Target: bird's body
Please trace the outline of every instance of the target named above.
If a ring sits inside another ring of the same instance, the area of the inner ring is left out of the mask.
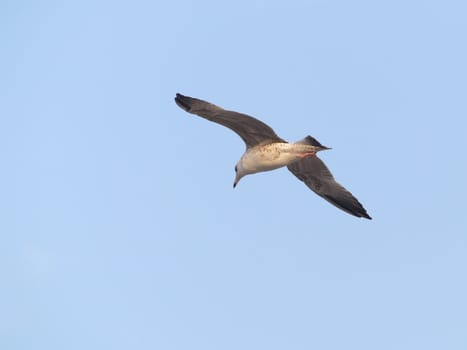
[[[350,214],[358,217],[371,218],[358,200],[348,191],[335,181],[331,173],[324,163],[316,156],[317,152],[328,149],[312,137],[308,136],[302,140],[294,143],[288,143],[277,135],[268,125],[253,117],[233,111],[229,111],[203,100],[177,94],[175,100],[178,106],[190,113],[198,115],[204,118],[229,128],[238,134],[246,144],[247,148],[235,167],[236,176],[234,183],[234,188],[243,176],[260,172],[268,171],[286,166],[298,178],[316,193],[337,207]]]
[[[245,174],[250,174],[273,170],[290,164],[306,157],[315,155],[317,151],[322,150],[318,147],[310,145],[278,142],[260,145],[247,149],[237,164],[238,169],[242,169]]]

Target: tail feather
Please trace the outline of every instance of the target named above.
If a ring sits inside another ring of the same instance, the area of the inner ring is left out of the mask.
[[[314,146],[320,148],[320,150],[327,150],[332,149],[323,145],[317,140],[313,137],[309,135],[303,139],[294,143],[299,144],[305,144]]]

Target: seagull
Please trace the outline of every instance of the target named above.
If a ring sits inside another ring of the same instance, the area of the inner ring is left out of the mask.
[[[187,112],[194,114],[216,123],[223,125],[238,134],[246,144],[246,150],[235,166],[236,175],[233,186],[235,188],[242,177],[246,175],[273,170],[287,165],[288,170],[307,185],[314,192],[335,206],[351,215],[368,219],[372,219],[359,201],[347,190],[343,186],[336,182],[332,174],[323,161],[316,156],[317,152],[330,149],[319,142],[312,136],[308,136],[297,142],[289,143],[278,136],[270,126],[255,118],[245,114],[227,110],[203,100],[182,95],[177,93],[175,99],[176,104]]]

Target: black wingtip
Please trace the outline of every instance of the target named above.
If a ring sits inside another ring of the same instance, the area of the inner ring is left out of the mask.
[[[348,201],[337,200],[335,197],[326,195],[319,194],[321,196],[332,204],[349,214],[359,218],[364,218],[372,221],[372,217],[368,214],[366,210],[363,206],[356,198],[352,196],[352,200],[350,202]]]
[[[369,215],[368,214],[361,204],[359,203],[361,207],[359,210],[350,212],[352,214],[358,217],[364,218],[370,220],[372,220],[372,217]]]
[[[364,208],[362,206],[361,210],[356,210],[344,209],[344,211],[346,211],[350,214],[357,217],[362,218],[369,219],[367,220],[372,220],[372,217],[369,215],[368,214]]]
[[[364,218],[370,220],[372,220],[372,217],[367,213],[366,209],[362,206],[360,202],[356,201],[358,202],[358,208],[348,208],[348,212],[353,215],[359,217]]]
[[[183,109],[188,112],[190,109],[189,101],[189,97],[179,94],[181,93],[176,93],[175,101],[177,105]]]

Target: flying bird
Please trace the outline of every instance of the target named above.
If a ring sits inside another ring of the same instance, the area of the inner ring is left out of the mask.
[[[271,127],[259,120],[245,114],[227,110],[205,101],[176,93],[175,103],[187,112],[197,115],[211,121],[222,125],[232,130],[240,136],[246,145],[246,150],[235,166],[236,175],[233,186],[235,188],[242,177],[246,175],[267,171],[287,166],[288,170],[304,183],[317,194],[340,209],[356,217],[371,218],[360,202],[340,184],[336,182],[332,174],[322,160],[316,156],[317,152],[330,149],[309,135],[299,142],[289,143],[278,136]]]

